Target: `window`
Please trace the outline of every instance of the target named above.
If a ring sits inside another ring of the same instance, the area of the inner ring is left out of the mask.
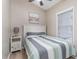
[[[58,14],[57,13],[58,21],[58,37],[65,38],[63,39],[67,39],[71,38],[72,40],[73,36],[73,9],[71,9],[66,11],[65,11]]]

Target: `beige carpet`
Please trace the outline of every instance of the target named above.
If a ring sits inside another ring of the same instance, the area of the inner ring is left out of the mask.
[[[27,56],[25,50],[21,50],[23,51],[18,51],[11,54],[10,59],[27,59]],[[72,57],[69,57],[71,58],[67,58],[70,59],[76,59]]]
[[[10,59],[27,59],[27,56],[24,50],[21,51],[13,52],[10,57]]]

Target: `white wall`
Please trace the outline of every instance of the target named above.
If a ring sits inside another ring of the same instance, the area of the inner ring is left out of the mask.
[[[77,19],[76,15],[77,17],[76,9],[76,5],[77,3],[76,2],[78,1],[74,0],[64,0],[62,1],[51,8],[52,9],[47,10],[46,14],[47,18],[46,17],[47,22],[46,20],[47,26],[47,33],[52,36],[56,36],[56,24],[57,26],[56,21],[56,13],[57,13],[66,9],[71,8],[69,7],[74,7],[74,42],[76,46],[76,38],[77,40],[76,35],[77,37],[76,33],[77,35],[76,30],[76,25],[77,27],[76,23],[77,25],[76,20],[77,20],[76,17]]]
[[[11,31],[13,27],[16,26],[20,26],[21,27],[23,25],[28,23],[28,13],[30,12],[34,12],[38,14],[39,14],[40,18],[40,22],[41,24],[45,24],[45,11],[44,11],[38,7],[26,1],[29,1],[27,0],[11,0],[11,28],[12,26]]]
[[[2,7],[3,11],[3,15],[2,19],[3,17],[2,21],[3,25],[2,23],[2,31],[3,29],[2,34],[2,39],[3,37],[2,42],[2,46],[3,44],[2,48],[3,52],[2,50],[2,55],[3,59],[6,59],[9,52],[9,36],[10,30],[15,26],[22,26],[23,24],[27,24],[28,22],[28,13],[30,12],[34,12],[39,14],[41,19],[40,18],[40,23],[43,24],[45,24],[45,20],[47,24],[47,33],[52,36],[56,36],[56,13],[68,8],[72,7],[73,6],[74,6],[75,12],[74,22],[75,26],[74,24],[75,29],[74,27],[75,34],[74,37],[75,40],[74,40],[76,44],[76,0],[64,0],[53,7],[51,9],[47,10],[45,14],[45,11],[44,11],[38,7],[32,4],[27,2],[27,0],[11,0],[11,5],[10,6],[10,2],[9,0],[2,0],[3,2],[3,9]],[[11,16],[10,13],[10,7],[11,6]],[[11,26],[9,25],[11,24]],[[9,27],[13,27],[11,28]]]
[[[10,0],[2,0],[2,59],[7,59],[9,51],[9,39],[10,27]]]

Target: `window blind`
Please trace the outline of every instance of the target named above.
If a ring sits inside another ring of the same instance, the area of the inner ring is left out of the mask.
[[[58,14],[58,37],[59,37],[66,39],[74,37],[73,36],[73,10],[71,10]]]

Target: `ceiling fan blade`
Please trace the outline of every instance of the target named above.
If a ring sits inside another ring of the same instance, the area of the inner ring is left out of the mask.
[[[49,0],[47,1],[51,1],[53,0]]]
[[[44,5],[42,1],[40,1],[40,5],[43,6]]]
[[[29,2],[35,1],[33,0],[29,0]]]

